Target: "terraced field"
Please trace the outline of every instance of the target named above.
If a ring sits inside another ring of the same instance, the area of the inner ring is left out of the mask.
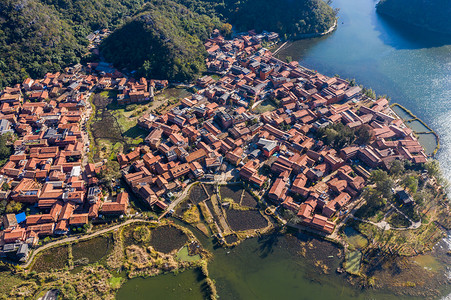
[[[179,229],[172,226],[162,226],[152,230],[151,234],[150,245],[153,246],[156,251],[164,253],[169,253],[174,250],[181,248],[188,240],[187,236],[184,232]]]
[[[232,210],[230,209],[226,211],[227,216],[227,220],[232,230],[237,231],[242,231],[254,229],[258,229],[265,228],[268,224],[267,220],[263,217],[259,211],[253,210],[242,211],[240,210]]]
[[[228,199],[226,198],[231,199],[237,203],[240,203],[242,195],[244,190],[242,186],[237,184],[235,185],[231,185],[221,186],[220,189],[221,200]]]

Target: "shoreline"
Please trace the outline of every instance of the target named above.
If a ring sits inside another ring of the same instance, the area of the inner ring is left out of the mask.
[[[337,17],[334,23],[329,29],[324,32],[320,33],[313,33],[301,34],[297,36],[294,38],[290,38],[284,42],[281,46],[279,46],[276,50],[272,51],[272,54],[275,55],[279,52],[284,49],[284,47],[298,40],[313,38],[321,37],[329,34],[336,30],[338,27],[338,19]]]

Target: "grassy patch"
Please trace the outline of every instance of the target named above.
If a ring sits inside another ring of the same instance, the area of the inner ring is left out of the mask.
[[[186,246],[185,246],[181,248],[177,254],[176,258],[179,260],[187,262],[192,262],[201,259],[201,258],[199,254],[193,255],[189,255],[188,247]]]
[[[121,277],[111,277],[108,282],[109,282],[110,286],[114,289],[118,289],[121,285],[122,279]]]
[[[266,101],[261,102],[258,106],[253,109],[253,112],[261,114],[262,113],[275,110],[276,108],[273,103],[269,100],[264,100]]]
[[[344,230],[344,232],[346,236],[346,238],[352,249],[364,249],[368,244],[368,242],[366,238],[352,227],[347,226]]]
[[[24,283],[23,279],[17,276],[12,275],[12,273],[8,270],[6,271],[1,271],[0,274],[0,295],[6,295],[10,293],[13,289],[14,287]]]
[[[191,207],[186,210],[183,214],[183,221],[190,224],[198,223],[200,220],[200,216],[199,211],[195,205],[192,205]]]
[[[387,219],[387,222],[392,226],[395,228],[406,228],[410,226],[411,224],[412,223],[401,214],[395,211],[391,213]]]
[[[201,202],[199,204],[200,209],[202,213],[203,219],[204,217],[205,222],[209,224],[213,222],[213,218],[210,211],[209,210],[205,203]]]
[[[346,254],[346,257],[345,268],[347,272],[353,274],[358,275],[360,271],[360,263],[362,255],[360,251],[354,251]]]

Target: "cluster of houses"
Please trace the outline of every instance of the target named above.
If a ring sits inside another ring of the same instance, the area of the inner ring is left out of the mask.
[[[27,255],[22,255],[27,247],[36,245],[38,239],[47,236],[66,234],[73,228],[82,227],[100,216],[118,216],[128,213],[128,193],[120,193],[113,202],[105,200],[98,184],[97,176],[103,167],[102,163],[95,164],[87,163],[86,154],[89,149],[89,141],[86,129],[86,124],[91,110],[88,99],[92,92],[108,88],[120,91],[122,87],[131,91],[142,85],[155,84],[144,80],[124,79],[118,71],[107,72],[95,70],[99,65],[92,64],[87,66],[77,65],[67,68],[65,73],[47,73],[43,79],[35,80],[28,78],[21,84],[5,88],[0,94],[0,134],[13,133],[12,143],[13,153],[7,162],[0,170],[0,186],[4,187],[0,194],[0,200],[22,202],[29,212],[25,218],[15,220],[16,214],[7,214],[3,217],[2,230],[0,234],[0,256],[25,260]]]
[[[270,38],[270,34],[262,35],[249,33],[228,41],[219,35],[215,35],[205,43],[208,54],[207,62],[208,68],[224,75],[218,80],[205,76],[197,80],[198,92],[181,100],[180,105],[160,116],[147,115],[140,118],[139,125],[150,132],[144,142],[150,146],[117,156],[126,181],[137,194],[150,204],[165,209],[172,195],[186,186],[189,181],[208,176],[212,179],[230,165],[238,170],[239,177],[259,189],[267,189],[267,200],[294,212],[305,226],[330,234],[334,229],[337,218],[345,212],[347,205],[356,199],[364,188],[372,168],[388,169],[393,160],[407,160],[417,164],[426,162],[427,157],[412,132],[391,110],[386,99],[372,100],[362,95],[361,88],[339,78],[325,76],[302,67],[296,62],[287,63],[274,58],[269,51],[261,47],[261,40]],[[371,134],[370,142],[363,145],[348,145],[342,149],[334,149],[315,137],[316,130],[338,122],[355,130],[364,125]],[[260,101],[271,101],[279,106],[273,110],[255,114],[253,107]]]
[[[149,132],[143,145],[117,157],[125,180],[135,194],[152,206],[165,210],[175,193],[185,188],[189,182],[204,178],[211,179],[234,166],[237,177],[266,192],[267,200],[294,212],[305,226],[328,233],[333,231],[337,219],[360,194],[373,168],[389,168],[393,160],[408,160],[415,164],[425,163],[427,157],[412,132],[391,110],[386,99],[370,100],[361,95],[361,88],[339,78],[325,76],[302,67],[296,62],[287,63],[273,57],[261,44],[278,40],[275,33],[256,34],[252,31],[227,41],[216,32],[205,44],[208,54],[206,61],[209,70],[222,75],[218,80],[206,75],[197,81],[198,92],[181,100],[179,105],[162,115],[143,115],[137,124]],[[9,188],[0,192],[0,200],[22,202],[31,210],[27,215],[5,214],[0,235],[0,256],[25,260],[29,246],[36,245],[39,237],[69,233],[71,228],[83,226],[100,215],[125,215],[128,208],[128,193],[119,193],[114,201],[105,201],[97,177],[104,165],[87,163],[86,154],[89,145],[85,125],[90,113],[88,98],[93,91],[106,89],[116,90],[119,105],[151,100],[155,89],[164,89],[168,81],[127,78],[106,63],[92,63],[85,66],[78,65],[68,68],[65,73],[46,74],[41,80],[26,79],[22,84],[6,88],[0,94],[0,134],[13,132],[16,138],[13,143],[14,153],[0,170],[0,186]],[[315,131],[338,122],[354,130],[364,126],[371,132],[371,140],[366,145],[348,145],[342,149],[333,149],[317,138]],[[261,113],[253,112],[261,101],[273,102],[278,108]]]

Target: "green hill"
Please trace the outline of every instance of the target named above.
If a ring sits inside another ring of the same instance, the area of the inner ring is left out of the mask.
[[[206,15],[200,15],[191,11],[184,6],[169,0],[153,0],[145,5],[140,13],[130,21],[114,32],[102,43],[101,50],[106,60],[112,62],[117,67],[132,70],[138,70],[138,75],[143,76],[176,80],[190,80],[205,70],[205,50],[202,41],[208,38],[212,30],[221,26],[219,19],[210,17]]]
[[[295,37],[300,34],[321,33],[327,31],[334,23],[336,19],[336,12],[327,4],[333,1],[326,2],[322,0],[225,0],[221,1],[215,0],[175,0],[193,11],[200,13],[213,14],[217,15],[222,19],[236,26],[238,30],[246,30],[254,29],[258,32],[264,30],[275,31],[281,34],[287,34]]]
[[[136,12],[142,5],[144,0],[67,0],[63,1],[51,0],[0,0],[0,87],[17,83],[27,77],[40,78],[46,73],[59,71],[66,66],[78,62],[86,50],[87,41],[85,37],[94,30],[107,27],[112,28],[121,24],[125,16]]]
[[[448,0],[381,0],[377,5],[377,11],[382,14],[390,17],[396,20],[432,31],[451,34],[451,2]]]
[[[26,77],[41,78],[45,73],[60,71],[66,66],[80,61],[85,53],[87,43],[86,36],[92,31],[103,28],[118,29],[103,47],[105,57],[113,62],[119,67],[126,67],[147,76],[175,79],[189,79],[200,73],[204,68],[203,60],[204,50],[201,43],[215,26],[221,26],[221,21],[231,23],[239,30],[269,30],[293,36],[304,33],[314,33],[323,32],[333,25],[335,13],[323,0],[175,0],[171,1],[139,0],[0,0],[0,88],[20,82]]]
[[[36,1],[18,2],[20,1],[5,1],[1,2],[0,17],[0,78],[2,86],[20,81],[27,75],[42,76],[47,71],[52,71],[59,70],[61,65],[66,65],[76,62],[81,52],[81,46],[75,37],[73,29],[64,21],[50,8]]]
[[[229,23],[236,25],[242,30],[255,29],[258,31],[267,30],[289,35],[295,37],[300,34],[323,33],[333,26],[336,18],[334,10],[322,0],[248,0],[234,1],[228,0],[226,6]]]

